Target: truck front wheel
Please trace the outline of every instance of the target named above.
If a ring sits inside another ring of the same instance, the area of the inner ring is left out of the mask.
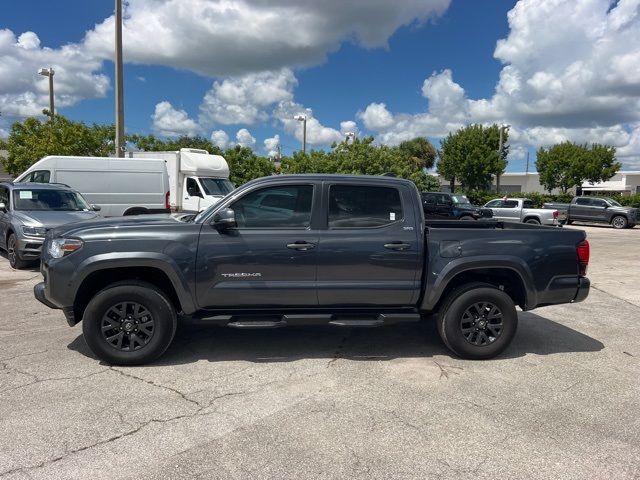
[[[611,224],[612,226],[617,229],[623,229],[627,228],[628,224],[627,218],[623,216],[619,215],[612,217]]]
[[[445,301],[437,319],[438,331],[445,345],[457,355],[463,358],[472,359],[487,359],[495,357],[507,348],[516,333],[518,320],[514,302],[509,295],[491,285],[482,283],[473,283],[461,287],[451,292]]]
[[[115,365],[137,365],[151,362],[163,354],[172,341],[176,330],[177,318],[174,307],[162,291],[150,284],[133,282],[110,285],[95,295],[88,304],[83,316],[83,334],[86,342],[96,356],[107,363]]]

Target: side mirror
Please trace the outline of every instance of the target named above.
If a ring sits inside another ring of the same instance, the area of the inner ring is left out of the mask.
[[[97,212],[101,210],[101,206],[93,204],[92,203],[91,208],[92,210]]]
[[[215,213],[213,219],[213,227],[219,230],[225,230],[231,228],[236,227],[236,223],[235,214],[233,210],[229,208],[225,208]]]
[[[0,202],[0,211],[5,212],[6,214],[7,210],[5,203]]]

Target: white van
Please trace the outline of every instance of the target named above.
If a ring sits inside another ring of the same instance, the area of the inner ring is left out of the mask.
[[[223,156],[210,154],[207,150],[183,148],[177,151],[131,151],[126,154],[133,158],[160,158],[166,160],[170,186],[170,206],[173,211],[198,212],[215,204],[235,188],[229,179],[229,166]]]
[[[15,182],[62,183],[78,191],[91,203],[101,206],[101,216],[115,216],[154,213],[169,213],[169,179],[165,160],[159,159],[135,159],[108,157],[91,157],[47,156],[37,162],[16,179]]]

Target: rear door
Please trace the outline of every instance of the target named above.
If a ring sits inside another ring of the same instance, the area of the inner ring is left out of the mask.
[[[235,211],[237,227],[221,233],[209,224],[203,225],[198,248],[197,261],[197,303],[204,308],[235,307],[308,307],[317,305],[316,275],[318,248],[318,229],[312,226],[312,206],[321,184],[305,183],[289,183],[276,186],[258,186],[234,200],[227,206]]]
[[[436,209],[436,196],[439,194],[431,193],[422,193],[423,207],[424,213],[426,219],[437,219],[438,217]]]
[[[569,206],[571,220],[580,220],[587,219],[589,216],[590,212],[591,198],[579,197]]]
[[[419,264],[423,241],[421,219],[417,219],[413,206],[416,202],[415,193],[406,184],[368,183],[360,180],[356,183],[340,182],[326,182],[324,186],[324,215],[326,230],[321,231],[318,255],[318,297],[320,306],[407,306],[417,301],[420,288]]]

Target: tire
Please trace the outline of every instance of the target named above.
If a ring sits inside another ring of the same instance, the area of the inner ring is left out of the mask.
[[[14,269],[20,269],[25,268],[28,264],[28,262],[20,258],[20,254],[16,249],[17,242],[17,238],[14,233],[11,233],[8,238],[7,243],[7,255],[9,260],[10,266]]]
[[[621,215],[615,215],[611,220],[611,225],[616,229],[623,229],[627,228],[628,224],[628,221],[626,217]]]
[[[127,282],[110,285],[95,295],[86,307],[83,318],[83,335],[89,347],[98,358],[112,365],[138,365],[151,362],[161,356],[170,345],[176,332],[177,318],[175,309],[164,293],[153,285],[140,282]],[[103,327],[108,329],[103,333]]]
[[[566,225],[570,225],[573,224],[573,220],[571,220],[567,219],[565,222]]]
[[[489,359],[498,355],[506,349],[512,341],[517,330],[518,320],[514,302],[509,295],[491,285],[482,283],[472,283],[463,286],[451,292],[446,299],[437,317],[437,323],[438,331],[445,345],[456,355],[463,358],[476,360]],[[474,318],[474,312],[484,313],[485,318],[479,315],[480,321]],[[483,312],[476,306],[488,304]],[[497,321],[502,322],[499,328]]]
[[[459,220],[466,221],[475,221],[475,220],[472,216],[466,215],[459,217]]]
[[[529,218],[523,223],[530,224],[540,225],[541,223],[538,219],[534,218]]]

